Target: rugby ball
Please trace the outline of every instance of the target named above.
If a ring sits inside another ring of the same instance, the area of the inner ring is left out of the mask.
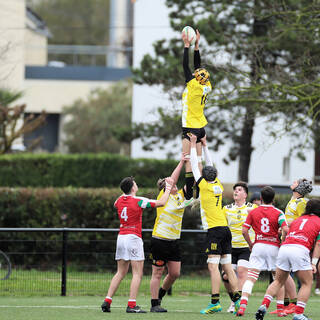
[[[189,26],[185,26],[182,31],[182,33],[183,33],[188,37],[186,38],[190,41],[191,40],[190,44],[193,45],[195,44],[196,38],[196,34],[195,30],[191,27]]]

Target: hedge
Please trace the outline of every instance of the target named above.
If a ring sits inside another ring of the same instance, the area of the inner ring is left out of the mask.
[[[101,154],[72,154],[68,155],[58,154],[22,154],[6,155],[0,156],[0,186],[7,187],[63,187],[94,188],[113,187],[118,186],[120,181],[127,176],[134,176],[138,184],[146,188],[154,188],[158,178],[170,175],[177,164],[177,161],[171,160],[135,159],[115,154],[99,153]]]
[[[67,227],[72,228],[119,228],[119,221],[113,203],[120,194],[120,189],[78,189],[70,188],[48,188],[42,189],[34,188],[0,188],[0,227],[49,228]],[[14,232],[8,233],[0,232],[0,249],[11,254],[11,259],[14,264],[31,267],[35,265],[51,269],[61,265],[61,233],[48,233],[40,232],[28,233]],[[88,233],[69,233],[69,252],[77,252],[71,262],[81,269],[81,265],[85,265],[82,269],[89,270],[93,266],[114,266],[114,250],[116,237],[115,233],[107,233],[92,232]],[[184,216],[183,223],[183,229],[201,229],[200,211],[187,209]],[[154,209],[145,209],[143,215],[143,228],[153,228],[156,213]],[[188,253],[201,252],[199,245],[202,241],[199,234],[197,243],[188,236],[188,245],[186,249]],[[157,189],[141,189],[138,194],[151,198],[156,198]],[[276,203],[283,210],[290,196],[278,196]],[[144,234],[144,240],[150,239],[151,233]],[[225,197],[224,204],[233,201]],[[30,254],[17,254],[27,252]],[[84,252],[79,255],[79,250]]]

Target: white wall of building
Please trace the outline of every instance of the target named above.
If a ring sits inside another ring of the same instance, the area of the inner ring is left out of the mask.
[[[0,3],[0,87],[15,90],[20,90],[23,85],[24,73],[24,45],[25,11],[25,0],[1,0]]]
[[[287,159],[286,172],[283,172],[283,166],[284,158],[288,157],[290,148],[292,144],[289,136],[284,136],[277,141],[265,136],[264,131],[265,126],[264,119],[257,119],[253,141],[253,145],[255,149],[252,155],[251,164],[249,174],[249,182],[252,184],[276,184],[287,185],[296,178],[305,177],[312,180],[314,173],[314,153],[311,149],[307,155],[305,162],[293,157]],[[164,0],[155,1],[145,0],[140,0],[135,2],[134,15],[134,32],[133,57],[134,66],[138,67],[144,55],[149,54],[154,55],[152,44],[156,41],[164,38],[179,37],[179,33],[174,33],[169,24],[169,11],[165,4]],[[167,108],[172,107],[172,103],[168,98],[161,90],[160,86],[134,85],[133,92],[133,105],[132,118],[134,122],[151,121],[156,121],[154,111],[160,106]],[[219,171],[219,176],[223,182],[234,183],[237,179],[238,167],[238,163],[234,162],[227,166],[223,161],[223,157],[228,153],[229,145],[220,148],[218,153],[212,155],[213,160]],[[136,158],[138,157],[157,158],[161,159],[166,158],[167,150],[156,150],[152,152],[147,152],[142,149],[142,145],[140,141],[134,141],[132,144],[132,156]],[[181,149],[177,149],[177,159]],[[168,149],[172,148],[169,144]]]

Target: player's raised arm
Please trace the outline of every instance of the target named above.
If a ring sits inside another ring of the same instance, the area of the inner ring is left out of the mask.
[[[210,156],[209,150],[208,149],[206,140],[206,136],[204,136],[201,140],[202,145],[204,153],[205,160],[206,166],[213,166],[212,160]]]
[[[185,162],[186,160],[187,162],[186,155],[185,153],[182,153],[180,161],[177,166],[174,170],[171,175],[171,177],[173,180],[173,184],[174,186],[177,182],[179,178],[181,170]]]
[[[189,67],[189,49],[192,39],[188,40],[188,38],[187,36],[183,31],[182,35],[182,39],[184,43],[184,47],[183,62],[183,66],[186,82],[189,82],[193,77],[192,73]]]
[[[191,166],[193,175],[196,182],[200,179],[201,175],[198,164],[198,160],[196,148],[196,144],[197,138],[195,135],[191,134],[189,135],[191,144],[190,157]]]
[[[196,69],[200,68],[201,64],[201,61],[199,48],[200,34],[197,28],[196,30],[196,38],[194,52],[194,69]]]
[[[155,207],[161,207],[165,205],[168,200],[173,184],[174,186],[173,179],[170,177],[169,177],[165,179],[166,183],[165,190],[161,198],[160,199],[155,201]]]

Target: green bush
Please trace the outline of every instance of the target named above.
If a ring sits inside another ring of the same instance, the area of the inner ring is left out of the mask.
[[[121,193],[119,189],[80,189],[68,187],[70,188],[0,188],[0,228],[59,228],[63,227],[74,228],[119,228],[119,223],[117,213],[113,206],[114,202]],[[62,232],[0,232],[0,249],[10,254],[13,264],[29,268],[40,267],[44,269],[59,269],[61,265]],[[116,233],[96,232],[68,232],[68,261],[79,270],[103,269],[107,266],[115,267],[114,260]],[[199,256],[202,256],[202,242],[203,234],[183,234],[183,248],[189,258],[188,262],[194,269],[199,262]],[[182,228],[187,229],[201,229],[201,222],[199,210],[192,210],[188,208],[185,213]],[[155,209],[150,208],[143,211],[143,228],[152,229],[154,224],[156,213]],[[141,189],[138,194],[150,198],[156,198],[158,190],[154,189]],[[278,206],[283,210],[290,196],[278,196],[276,200]],[[143,235],[147,250],[151,232]],[[233,202],[232,200],[224,197],[224,204]]]
[[[178,162],[171,160],[136,159],[114,154],[101,153],[99,154],[74,154],[70,155],[54,154],[28,154],[6,155],[0,157],[0,186],[9,187],[63,187],[94,188],[113,187],[118,186],[122,178],[133,175],[139,185],[147,188],[153,188],[158,178],[170,175]]]

